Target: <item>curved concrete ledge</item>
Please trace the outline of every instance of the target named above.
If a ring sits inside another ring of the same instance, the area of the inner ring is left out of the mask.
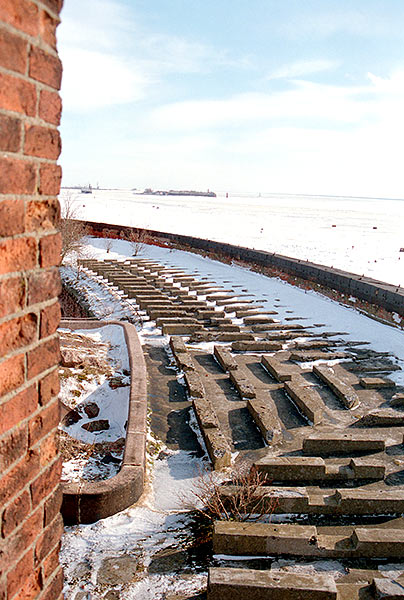
[[[83,221],[91,235],[99,237],[109,237],[123,239],[127,239],[132,232],[140,232],[153,243],[168,247],[178,245],[185,249],[197,249],[210,254],[218,259],[239,260],[251,265],[258,265],[267,269],[272,270],[273,274],[286,273],[294,277],[319,284],[320,286],[353,296],[366,303],[373,304],[384,309],[389,312],[395,312],[404,318],[404,288],[341,270],[299,259],[288,257],[274,253],[195,237],[151,230],[147,230],[103,223]]]
[[[131,324],[114,321],[92,321],[84,320],[65,320],[61,322],[61,327],[66,327],[70,329],[93,329],[108,325],[120,325],[123,329],[128,352],[131,375],[131,380],[125,448],[121,468],[118,474],[111,478],[95,482],[85,481],[62,484],[63,499],[61,511],[66,524],[91,523],[114,514],[134,504],[143,493],[146,465],[147,394],[146,366],[142,349],[135,327]]]

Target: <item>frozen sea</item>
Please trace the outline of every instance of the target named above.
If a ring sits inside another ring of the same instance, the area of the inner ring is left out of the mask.
[[[153,229],[159,231],[183,234],[265,250],[369,276],[396,285],[404,285],[404,200],[388,199],[274,194],[248,195],[219,194],[216,198],[188,196],[163,196],[136,194],[129,190],[94,190],[92,194],[83,194],[78,190],[62,189],[61,200],[68,194],[76,202],[77,217],[88,220]]]

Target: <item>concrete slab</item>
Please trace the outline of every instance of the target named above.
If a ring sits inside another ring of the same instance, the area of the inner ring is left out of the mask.
[[[285,391],[290,397],[304,416],[315,425],[319,423],[323,420],[325,407],[322,399],[318,392],[312,386],[308,385],[296,380],[286,381],[284,387]]]
[[[292,573],[281,573],[277,572],[243,569],[209,568],[208,588],[207,599],[212,600],[260,600],[337,600],[336,584],[330,575],[319,574],[303,575]]]
[[[353,388],[339,377],[335,373],[332,367],[328,367],[324,365],[313,365],[313,373],[330,388],[337,397],[341,399],[345,406],[349,409],[357,407],[360,403],[359,397]]]
[[[379,435],[375,435],[370,432],[363,432],[359,430],[350,430],[352,431],[334,432],[321,432],[313,434],[303,440],[303,450],[304,454],[317,456],[345,454],[349,454],[355,452],[371,453],[385,451],[385,438]]]

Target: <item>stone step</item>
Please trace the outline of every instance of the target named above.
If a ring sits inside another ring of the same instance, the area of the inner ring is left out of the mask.
[[[235,387],[237,391],[241,398],[246,398],[251,399],[256,397],[256,392],[254,386],[251,381],[245,369],[241,367],[237,369],[229,371],[229,376],[232,383]]]
[[[253,523],[244,522],[216,521],[214,526],[213,541],[213,549],[215,554],[248,556],[253,555],[273,556],[283,555],[307,557],[340,559],[345,558],[400,558],[404,550],[404,529],[356,526],[351,532],[330,532],[321,528],[309,525]]]
[[[261,358],[261,364],[270,374],[274,378],[278,381],[282,383],[286,381],[290,381],[292,377],[300,373],[300,369],[294,365],[283,363],[278,360],[272,356],[264,355]]]
[[[278,417],[278,413],[274,401],[270,395],[258,392],[257,398],[249,399],[247,402],[247,407],[250,414],[260,431],[263,438],[267,444],[274,444],[282,439],[282,428]]]
[[[214,356],[224,371],[233,371],[239,368],[236,361],[230,352],[224,348],[220,346],[214,345]]]
[[[369,453],[381,452],[385,450],[385,437],[369,432],[357,430],[350,431],[336,432],[323,432],[315,433],[307,437],[303,441],[303,453],[307,455],[319,456],[345,453],[348,454],[356,452]]]
[[[260,341],[252,340],[250,341],[236,341],[232,343],[232,350],[236,352],[268,352],[280,350],[282,349],[282,345],[280,342]]]
[[[335,490],[325,491],[318,488],[312,488],[304,486],[266,486],[257,487],[246,509],[258,507],[269,514],[285,514],[289,513],[298,514],[327,515],[404,515],[404,498],[401,490],[383,490],[382,494],[379,489],[343,488]],[[219,492],[221,500],[225,506],[230,506],[232,502],[231,497],[239,490],[234,486],[221,486]]]
[[[319,423],[323,420],[325,407],[322,399],[319,393],[311,386],[301,382],[294,379],[294,380],[285,382],[284,389],[285,391],[295,404],[300,412],[312,423],[315,425]]]
[[[324,365],[313,365],[313,373],[330,388],[333,392],[343,403],[348,409],[356,408],[360,403],[359,397],[353,388],[347,383],[337,376],[332,368]]]
[[[327,352],[312,350],[302,351],[300,352],[292,351],[290,355],[289,360],[300,362],[308,362],[320,360],[333,360],[350,358],[352,356],[348,353],[344,352]]]
[[[197,323],[198,324],[190,324],[178,322],[176,323],[164,323],[162,326],[162,330],[163,334],[168,335],[190,335],[201,329],[201,325]]]
[[[319,457],[293,456],[268,456],[255,461],[254,465],[256,469],[267,477],[270,482],[287,482],[294,481],[298,483],[302,481],[309,481],[360,480],[380,480],[384,478],[385,472],[385,465],[380,462],[376,462],[368,458],[359,457],[336,462],[331,462]]]
[[[209,569],[207,600],[265,600],[337,600],[337,589],[332,575],[316,574],[306,575],[284,572],[273,572],[265,570],[257,570],[215,567]]]

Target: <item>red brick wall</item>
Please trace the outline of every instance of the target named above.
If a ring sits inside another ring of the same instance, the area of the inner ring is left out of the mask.
[[[55,33],[63,0],[0,0],[0,596],[0,600],[33,598],[53,600],[61,597],[62,573],[57,560],[62,526],[60,514],[60,461],[56,440],[56,429],[58,422],[58,377],[59,345],[56,330],[61,316],[57,296],[60,290],[58,266],[61,241],[58,231],[59,207],[58,200],[61,172],[56,163],[60,152],[60,138],[58,130],[61,108],[60,96],[61,66],[57,53]]]

